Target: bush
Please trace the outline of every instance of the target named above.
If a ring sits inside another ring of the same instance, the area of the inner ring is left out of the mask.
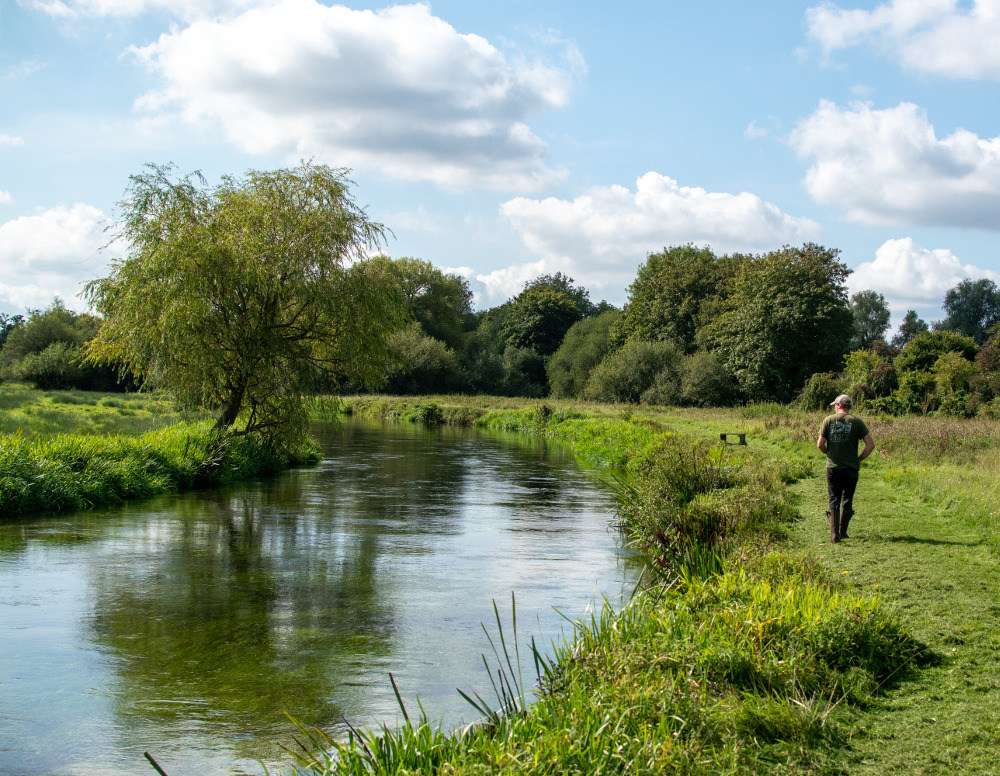
[[[607,356],[593,371],[585,386],[584,397],[592,400],[614,402],[639,403],[644,393],[660,380],[660,385],[666,390],[670,380],[669,370],[676,374],[679,366],[680,356],[675,346],[668,342],[654,342],[631,340],[619,350]]]
[[[610,351],[610,329],[621,314],[619,310],[609,310],[596,317],[587,318],[576,323],[570,328],[558,349],[549,360],[547,371],[551,394],[555,398],[580,398],[583,394],[586,383],[592,371]]]
[[[396,364],[389,370],[385,387],[388,392],[399,394],[417,394],[446,392],[455,388],[459,368],[457,356],[445,343],[424,333],[417,324],[392,336],[389,344]]]
[[[683,358],[680,370],[680,399],[683,404],[705,407],[732,406],[739,398],[739,390],[735,377],[718,356],[707,352],[700,352]]]
[[[931,369],[938,358],[949,352],[956,352],[970,361],[975,359],[978,349],[972,338],[948,331],[928,331],[915,335],[895,358],[894,363],[897,373],[912,371],[926,371]]]
[[[843,391],[844,377],[835,373],[827,372],[813,374],[808,380],[799,395],[797,402],[802,409],[813,411],[827,409],[832,401]]]

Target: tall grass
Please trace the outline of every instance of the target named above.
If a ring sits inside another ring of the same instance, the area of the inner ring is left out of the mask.
[[[220,439],[212,433],[210,421],[186,422],[166,397],[88,393],[77,391],[37,391],[20,386],[0,385],[0,423],[15,430],[0,435],[0,518],[36,512],[88,508],[277,472],[297,461],[316,460],[317,450],[308,447],[289,455],[276,452],[252,437]]]
[[[927,660],[927,653],[876,600],[836,590],[814,567],[781,554],[754,559],[741,567],[669,587],[645,589],[619,612],[607,605],[576,627],[576,638],[556,648],[553,659],[536,662],[538,699],[529,709],[512,699],[524,684],[506,646],[495,651],[495,672],[503,677],[498,697],[507,703],[508,713],[497,713],[474,701],[485,722],[447,734],[421,716],[397,728],[352,732],[346,741],[334,741],[313,730],[298,742],[299,774],[366,774],[607,773],[837,773],[837,752],[847,737],[848,708],[863,706],[882,686]]]

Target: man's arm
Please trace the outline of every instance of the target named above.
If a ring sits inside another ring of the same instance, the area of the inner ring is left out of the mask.
[[[859,457],[859,461],[866,459],[870,455],[874,448],[874,442],[871,434],[870,433],[865,436],[863,441],[865,446]]]
[[[828,448],[828,443],[826,438],[821,433],[817,440],[817,448],[825,454]]]

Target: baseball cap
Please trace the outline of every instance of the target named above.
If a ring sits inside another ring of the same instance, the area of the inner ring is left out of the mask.
[[[852,401],[849,395],[844,394],[840,394],[834,401],[829,404],[832,406],[839,404],[843,406],[852,406]]]

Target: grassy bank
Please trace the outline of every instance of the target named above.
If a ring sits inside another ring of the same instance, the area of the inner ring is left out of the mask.
[[[75,391],[41,392],[19,386],[1,385],[0,396],[0,518],[37,512],[86,508],[212,485],[277,472],[292,462],[248,438],[229,440],[220,445],[211,433],[211,422],[178,412],[165,397],[86,393]],[[314,451],[303,450],[302,460],[316,456]]]
[[[511,659],[510,632],[495,656],[500,688],[490,704],[478,699],[488,722],[449,735],[417,719],[400,729],[358,733],[345,742],[324,741],[316,732],[298,773],[337,773],[841,773],[850,765],[855,740],[882,694],[936,658],[885,603],[823,567],[823,559],[789,550],[787,537],[796,532],[795,490],[816,470],[816,454],[805,428],[809,419],[770,405],[725,412],[674,412],[547,402],[482,401],[439,397],[404,400],[366,397],[345,402],[347,412],[412,421],[451,422],[554,436],[570,440],[580,455],[623,471],[618,493],[620,513],[629,534],[654,560],[655,580],[618,614],[608,610],[578,628],[577,637],[537,670],[538,700],[529,707],[520,663]],[[747,447],[711,445],[721,432],[749,432],[752,442]]]

